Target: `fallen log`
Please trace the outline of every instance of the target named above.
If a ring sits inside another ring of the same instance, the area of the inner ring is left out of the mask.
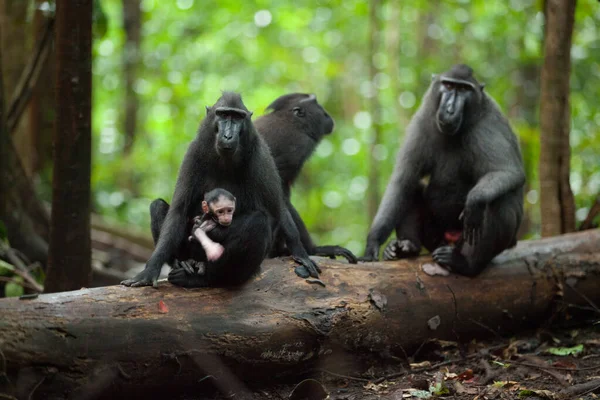
[[[406,358],[406,351],[430,339],[465,341],[483,335],[504,335],[545,322],[554,315],[570,312],[565,303],[599,312],[600,292],[600,229],[519,243],[517,247],[498,256],[478,278],[429,276],[421,272],[421,266],[431,261],[430,256],[394,262],[377,262],[352,265],[321,258],[323,286],[316,282],[310,283],[293,275],[293,262],[286,260],[268,260],[255,280],[238,289],[181,289],[164,282],[157,288],[131,288],[116,286],[42,295],[32,300],[6,299],[0,300],[0,349],[11,384],[6,389],[26,398],[35,387],[35,398],[75,398],[78,393],[105,398],[127,397],[143,389],[155,395],[187,389],[197,391],[204,384],[241,392],[244,385],[280,376],[297,376],[315,368],[323,368],[349,374],[360,374],[368,364],[382,356]]]

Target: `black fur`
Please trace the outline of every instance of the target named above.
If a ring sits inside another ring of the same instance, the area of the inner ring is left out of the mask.
[[[320,105],[314,95],[298,93],[293,93],[279,97],[266,109],[271,111],[255,121],[255,126],[267,143],[274,158],[282,183],[286,203],[299,232],[302,243],[308,254],[333,257],[338,256],[345,257],[350,263],[357,263],[357,258],[348,250],[339,246],[316,246],[312,240],[305,225],[297,211],[291,203],[290,199],[292,186],[299,174],[304,164],[312,154],[323,137],[331,133],[334,127],[334,121],[324,108]],[[270,256],[279,256],[284,255],[288,252],[279,237]]]
[[[399,258],[418,254],[422,244],[430,251],[437,262],[460,274],[472,276],[477,275],[497,254],[516,244],[516,236],[523,214],[523,189],[525,177],[521,153],[516,136],[494,100],[483,91],[483,86],[473,76],[471,67],[458,65],[440,76],[435,76],[419,108],[408,126],[405,142],[398,153],[395,168],[370,230],[363,260],[377,260],[380,246],[395,227],[398,240],[391,242],[385,252],[386,258]],[[448,246],[443,235],[450,231],[462,231],[462,235],[455,247]],[[422,183],[423,178],[428,179],[428,183]]]
[[[140,286],[155,285],[162,265],[166,263],[176,267],[179,263],[191,258],[193,262],[204,262],[204,275],[190,274],[186,268],[174,268],[169,275],[169,281],[176,285],[191,287],[237,285],[251,278],[259,269],[261,263],[271,247],[274,236],[280,229],[294,257],[313,276],[318,276],[319,268],[308,256],[302,245],[295,225],[286,207],[274,161],[265,142],[257,133],[251,121],[251,116],[238,93],[225,92],[213,107],[207,107],[207,115],[200,127],[197,135],[190,145],[181,165],[171,206],[159,199],[154,201],[151,206],[152,231],[156,247],[144,270],[133,278],[121,282],[127,286]],[[202,246],[198,243],[187,241],[193,217],[202,213],[201,206],[204,193],[218,187],[228,190],[236,197],[236,214],[231,225],[227,227],[218,226],[209,232],[209,237],[225,247],[223,255],[215,262],[208,262]]]

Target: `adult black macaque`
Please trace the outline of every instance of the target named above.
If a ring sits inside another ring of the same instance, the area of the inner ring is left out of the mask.
[[[302,219],[290,200],[292,186],[299,174],[304,164],[312,154],[323,137],[331,133],[334,127],[334,121],[324,108],[318,102],[315,95],[299,93],[293,93],[279,97],[266,108],[271,112],[262,116],[255,121],[255,125],[259,133],[263,136],[271,151],[281,178],[284,195],[288,209],[298,229],[303,246],[310,255],[328,256],[332,258],[336,256],[341,256],[345,258],[351,263],[357,263],[357,257],[350,251],[340,246],[315,246]],[[271,256],[281,256],[286,254],[287,250],[283,244],[280,236],[276,241]]]
[[[155,249],[144,270],[133,278],[120,282],[127,286],[144,286],[155,285],[163,263],[177,267],[171,270],[168,278],[171,283],[186,287],[225,286],[241,284],[254,275],[271,247],[274,235],[281,231],[295,261],[311,276],[318,277],[319,267],[309,257],[302,245],[295,225],[286,207],[274,161],[265,142],[257,133],[251,121],[251,114],[243,104],[240,94],[225,92],[213,107],[207,107],[207,115],[200,127],[196,137],[189,146],[180,169],[171,206],[159,198],[151,204],[151,220]],[[218,260],[208,261],[201,244],[187,241],[194,217],[200,214],[203,194],[217,187],[222,188],[232,193],[237,199],[236,216],[228,227],[217,226],[207,234],[226,249]],[[203,274],[190,273],[189,268],[178,268],[180,262],[190,259],[194,262],[203,262]]]
[[[407,257],[417,255],[423,245],[429,250],[437,263],[463,275],[476,276],[499,253],[516,244],[516,235],[523,215],[523,189],[525,177],[521,153],[516,136],[494,100],[484,92],[484,86],[473,77],[473,70],[465,65],[456,65],[450,71],[434,77],[421,105],[408,126],[406,139],[397,156],[396,165],[370,230],[363,260],[377,260],[380,246],[395,227],[397,239],[391,242],[383,253],[386,259]],[[456,240],[454,247],[448,244]]]

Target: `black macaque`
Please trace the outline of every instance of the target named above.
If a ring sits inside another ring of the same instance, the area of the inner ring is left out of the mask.
[[[394,170],[368,235],[365,253],[361,260],[368,261],[377,260],[380,246],[395,227],[397,239],[390,242],[384,253],[386,259],[410,257],[419,254],[422,245],[429,250],[437,263],[463,275],[472,276],[478,275],[496,255],[516,244],[516,235],[523,216],[523,191],[525,176],[522,158],[517,138],[495,101],[484,90],[484,86],[473,77],[473,70],[465,65],[456,65],[450,71],[434,77],[421,105],[408,126],[405,142],[398,154]]]
[[[286,206],[275,164],[267,146],[262,137],[258,135],[251,120],[252,113],[247,110],[239,94],[225,91],[213,107],[207,107],[207,114],[186,153],[179,172],[171,206],[161,199],[156,200],[150,205],[152,232],[155,242],[155,249],[144,270],[133,278],[120,282],[127,286],[155,286],[163,263],[168,263],[174,267],[169,274],[168,281],[174,284],[185,287],[227,286],[238,285],[246,281],[259,271],[260,265],[271,248],[274,236],[281,231],[295,261],[313,277],[318,277],[320,267],[311,260],[303,247],[296,227]],[[209,261],[201,244],[187,241],[193,218],[201,213],[201,201],[203,194],[219,186],[236,196],[236,215],[229,227],[217,226],[207,234],[212,240],[221,244],[225,249],[219,260]],[[192,273],[179,265],[183,261],[194,263],[203,262],[203,274]]]
[[[287,207],[299,231],[302,243],[308,254],[331,257],[340,256],[345,258],[351,263],[357,263],[357,257],[350,251],[340,246],[315,246],[302,219],[290,200],[292,186],[299,174],[304,164],[312,154],[323,137],[331,133],[334,127],[334,120],[318,102],[315,95],[299,93],[293,93],[279,97],[268,106],[269,113],[260,117],[254,122],[259,133],[263,136],[271,151],[281,178],[282,186]],[[285,255],[289,252],[285,247],[282,237],[277,237],[270,256],[280,256]]]
[[[207,233],[214,229],[218,225],[225,227],[231,225],[236,206],[236,200],[233,194],[222,188],[216,188],[205,194],[202,204],[202,216],[198,216],[193,219],[194,224],[192,228],[191,236],[187,239],[191,241],[195,240],[202,245],[208,261],[213,261],[219,259],[224,251],[224,247],[220,244],[213,241],[208,237]],[[203,273],[202,269],[199,273]]]

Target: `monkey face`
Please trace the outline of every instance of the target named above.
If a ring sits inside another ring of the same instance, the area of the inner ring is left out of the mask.
[[[221,195],[217,200],[211,203],[210,204],[211,213],[213,214],[213,218],[222,226],[227,226],[231,225],[233,219],[233,215],[235,211],[235,202]]]
[[[216,141],[216,150],[220,157],[230,157],[234,155],[240,146],[241,133],[244,133],[246,120],[250,118],[251,113],[241,109],[229,107],[219,107],[215,109]]]
[[[439,106],[436,117],[438,128],[441,132],[450,135],[454,135],[460,130],[463,120],[463,116],[465,111],[466,105],[472,97],[474,88],[472,83],[468,81],[460,80],[446,77],[442,77],[439,84],[440,100]]]

